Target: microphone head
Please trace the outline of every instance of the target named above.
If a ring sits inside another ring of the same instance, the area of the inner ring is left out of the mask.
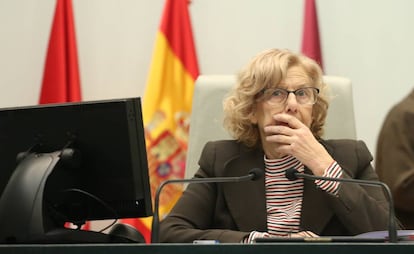
[[[297,178],[296,173],[298,173],[298,171],[294,168],[290,168],[286,170],[285,175],[287,179],[292,181],[298,179],[298,176]]]
[[[254,168],[249,171],[249,176],[251,173],[252,177],[251,180],[254,181],[261,179],[263,176],[263,170],[258,168]]]

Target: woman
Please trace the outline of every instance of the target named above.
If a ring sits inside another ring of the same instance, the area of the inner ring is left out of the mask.
[[[161,242],[191,242],[195,240],[206,239],[216,240],[220,242],[253,242],[258,237],[274,237],[336,235],[354,235],[370,231],[387,230],[388,212],[388,203],[379,187],[367,187],[331,181],[288,180],[285,176],[285,171],[290,168],[294,168],[298,171],[318,176],[372,180],[379,180],[371,165],[372,156],[363,141],[343,140],[322,140],[322,136],[328,105],[321,69],[314,61],[304,56],[285,50],[271,49],[258,54],[238,76],[238,82],[234,89],[224,101],[225,126],[235,139],[209,142],[205,146],[199,161],[200,169],[196,172],[195,177],[245,176],[251,168],[260,168],[264,170],[264,176],[262,180],[237,183],[215,184],[190,184],[168,216],[161,222],[160,231]]]

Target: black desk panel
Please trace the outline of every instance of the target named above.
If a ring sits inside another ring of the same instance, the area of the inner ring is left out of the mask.
[[[262,254],[294,254],[315,253],[322,254],[326,253],[333,254],[366,254],[370,253],[381,254],[389,253],[408,254],[414,254],[414,243],[398,243],[394,244],[384,243],[276,243],[270,244],[215,244],[211,245],[199,244],[153,244],[149,245],[143,244],[95,244],[45,245],[38,244],[36,245],[0,245],[0,253],[3,254],[67,254],[208,254],[243,254],[247,253]]]

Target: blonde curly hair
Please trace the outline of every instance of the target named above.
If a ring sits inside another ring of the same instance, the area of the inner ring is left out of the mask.
[[[328,103],[327,88],[323,81],[323,74],[319,65],[313,60],[303,55],[294,53],[285,49],[270,49],[262,52],[255,56],[247,66],[243,70],[239,72],[236,85],[223,101],[224,115],[224,126],[234,138],[250,147],[257,146],[260,142],[259,131],[257,125],[253,124],[250,119],[255,109],[257,101],[257,95],[264,89],[274,87],[282,81],[286,76],[288,69],[294,66],[298,66],[303,68],[312,81],[312,85],[320,90],[317,101],[313,106],[312,117],[313,121],[310,128],[316,138],[321,138],[329,104]]]

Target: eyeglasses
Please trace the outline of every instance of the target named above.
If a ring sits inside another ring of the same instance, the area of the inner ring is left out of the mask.
[[[315,104],[317,100],[317,96],[319,93],[319,89],[312,87],[306,87],[291,91],[280,88],[273,88],[265,89],[260,92],[262,99],[271,105],[280,105],[285,103],[290,93],[294,94],[298,103],[304,105],[311,105]]]

